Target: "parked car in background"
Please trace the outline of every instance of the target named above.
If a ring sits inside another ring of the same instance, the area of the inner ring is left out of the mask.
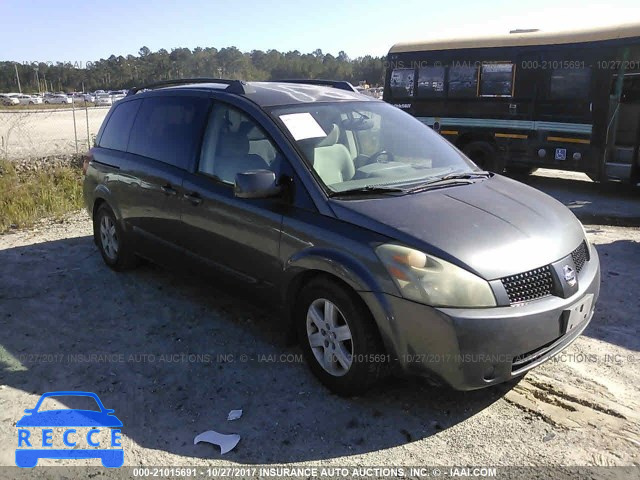
[[[11,106],[20,104],[20,103],[19,99],[15,97],[8,94],[0,94],[0,103],[5,106]]]
[[[367,90],[367,94],[377,99],[381,99],[383,94],[383,88],[381,87],[375,87]]]
[[[20,104],[25,105],[30,105],[41,104],[43,101],[41,97],[23,94],[21,94],[14,98],[18,98]]]
[[[96,98],[94,94],[88,93],[86,93],[82,96],[84,97],[84,101],[90,103],[94,103]]]
[[[387,103],[356,93],[348,82],[307,81],[291,82],[241,82],[236,80],[204,79],[163,82],[140,94],[133,91],[110,110],[85,161],[84,200],[93,221],[94,240],[106,264],[116,271],[134,266],[138,255],[167,265],[195,264],[236,279],[239,291],[258,290],[279,305],[286,330],[297,333],[305,357],[313,373],[329,388],[342,395],[360,394],[390,371],[422,375],[464,391],[517,379],[571,345],[590,323],[600,291],[599,253],[588,241],[584,228],[569,209],[544,193],[505,177],[482,170],[436,132],[412,116]]]
[[[72,103],[72,99],[65,94],[54,94],[47,96],[45,94],[44,103],[47,104],[70,104]]]
[[[117,90],[113,91],[110,91],[109,94],[110,95],[112,99],[112,103],[114,103],[126,97],[127,93],[127,90]]]
[[[85,102],[85,98],[84,94],[79,92],[75,92],[75,93],[68,94],[68,97],[72,99],[73,103],[81,103]]]
[[[110,106],[113,104],[112,97],[111,95],[104,93],[102,94],[96,95],[95,100],[95,105],[98,106]]]

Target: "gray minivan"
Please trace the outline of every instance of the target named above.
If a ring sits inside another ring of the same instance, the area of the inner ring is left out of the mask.
[[[205,266],[218,275],[270,294],[282,308],[284,325],[296,334],[311,370],[329,388],[342,395],[360,394],[388,372],[421,375],[463,390],[480,388],[517,378],[570,345],[590,323],[599,291],[600,276],[598,255],[575,216],[563,205],[537,190],[497,174],[483,171],[443,138],[411,116],[386,103],[357,93],[346,82],[249,82],[211,79],[167,82],[133,90],[110,110],[85,161],[84,198],[93,221],[95,241],[106,264],[117,271],[133,266],[140,257],[166,264],[170,258]]]

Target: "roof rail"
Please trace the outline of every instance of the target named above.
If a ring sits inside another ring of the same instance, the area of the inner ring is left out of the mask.
[[[338,89],[359,93],[358,92],[351,83],[346,81],[341,81],[318,79],[286,79],[282,80],[275,80],[272,82],[288,83],[292,83],[307,84],[332,87]]]
[[[218,83],[228,85],[225,91],[232,93],[242,94],[251,93],[254,91],[245,81],[238,80],[200,77],[196,78],[190,78],[176,79],[156,82],[139,87],[132,87],[126,96],[133,95],[141,91],[155,88],[181,85],[199,83]]]

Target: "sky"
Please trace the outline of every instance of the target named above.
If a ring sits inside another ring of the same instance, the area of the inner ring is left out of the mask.
[[[0,0],[3,21],[0,27],[0,61],[85,63],[114,55],[137,55],[140,48],[145,45],[153,51],[160,49],[234,46],[243,51],[275,49],[281,51],[297,50],[305,54],[318,49],[334,55],[343,50],[352,58],[369,54],[376,56],[385,55],[394,43],[408,40],[504,33],[517,28],[539,28],[545,30],[562,30],[627,22],[640,22],[640,0],[616,0],[609,2],[562,0],[485,0],[432,1],[422,0],[315,1],[293,0],[235,0],[183,1],[111,0],[102,2],[78,1],[55,2],[51,0]]]

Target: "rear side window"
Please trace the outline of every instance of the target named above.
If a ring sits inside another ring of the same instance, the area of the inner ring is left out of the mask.
[[[99,146],[105,148],[123,151],[126,151],[132,126],[141,103],[140,99],[116,104],[107,124],[101,136]]]
[[[192,159],[201,134],[209,103],[207,100],[197,97],[186,96],[162,97],[145,98],[136,118],[131,135],[128,151],[132,153],[150,158],[181,168],[186,169]]]

